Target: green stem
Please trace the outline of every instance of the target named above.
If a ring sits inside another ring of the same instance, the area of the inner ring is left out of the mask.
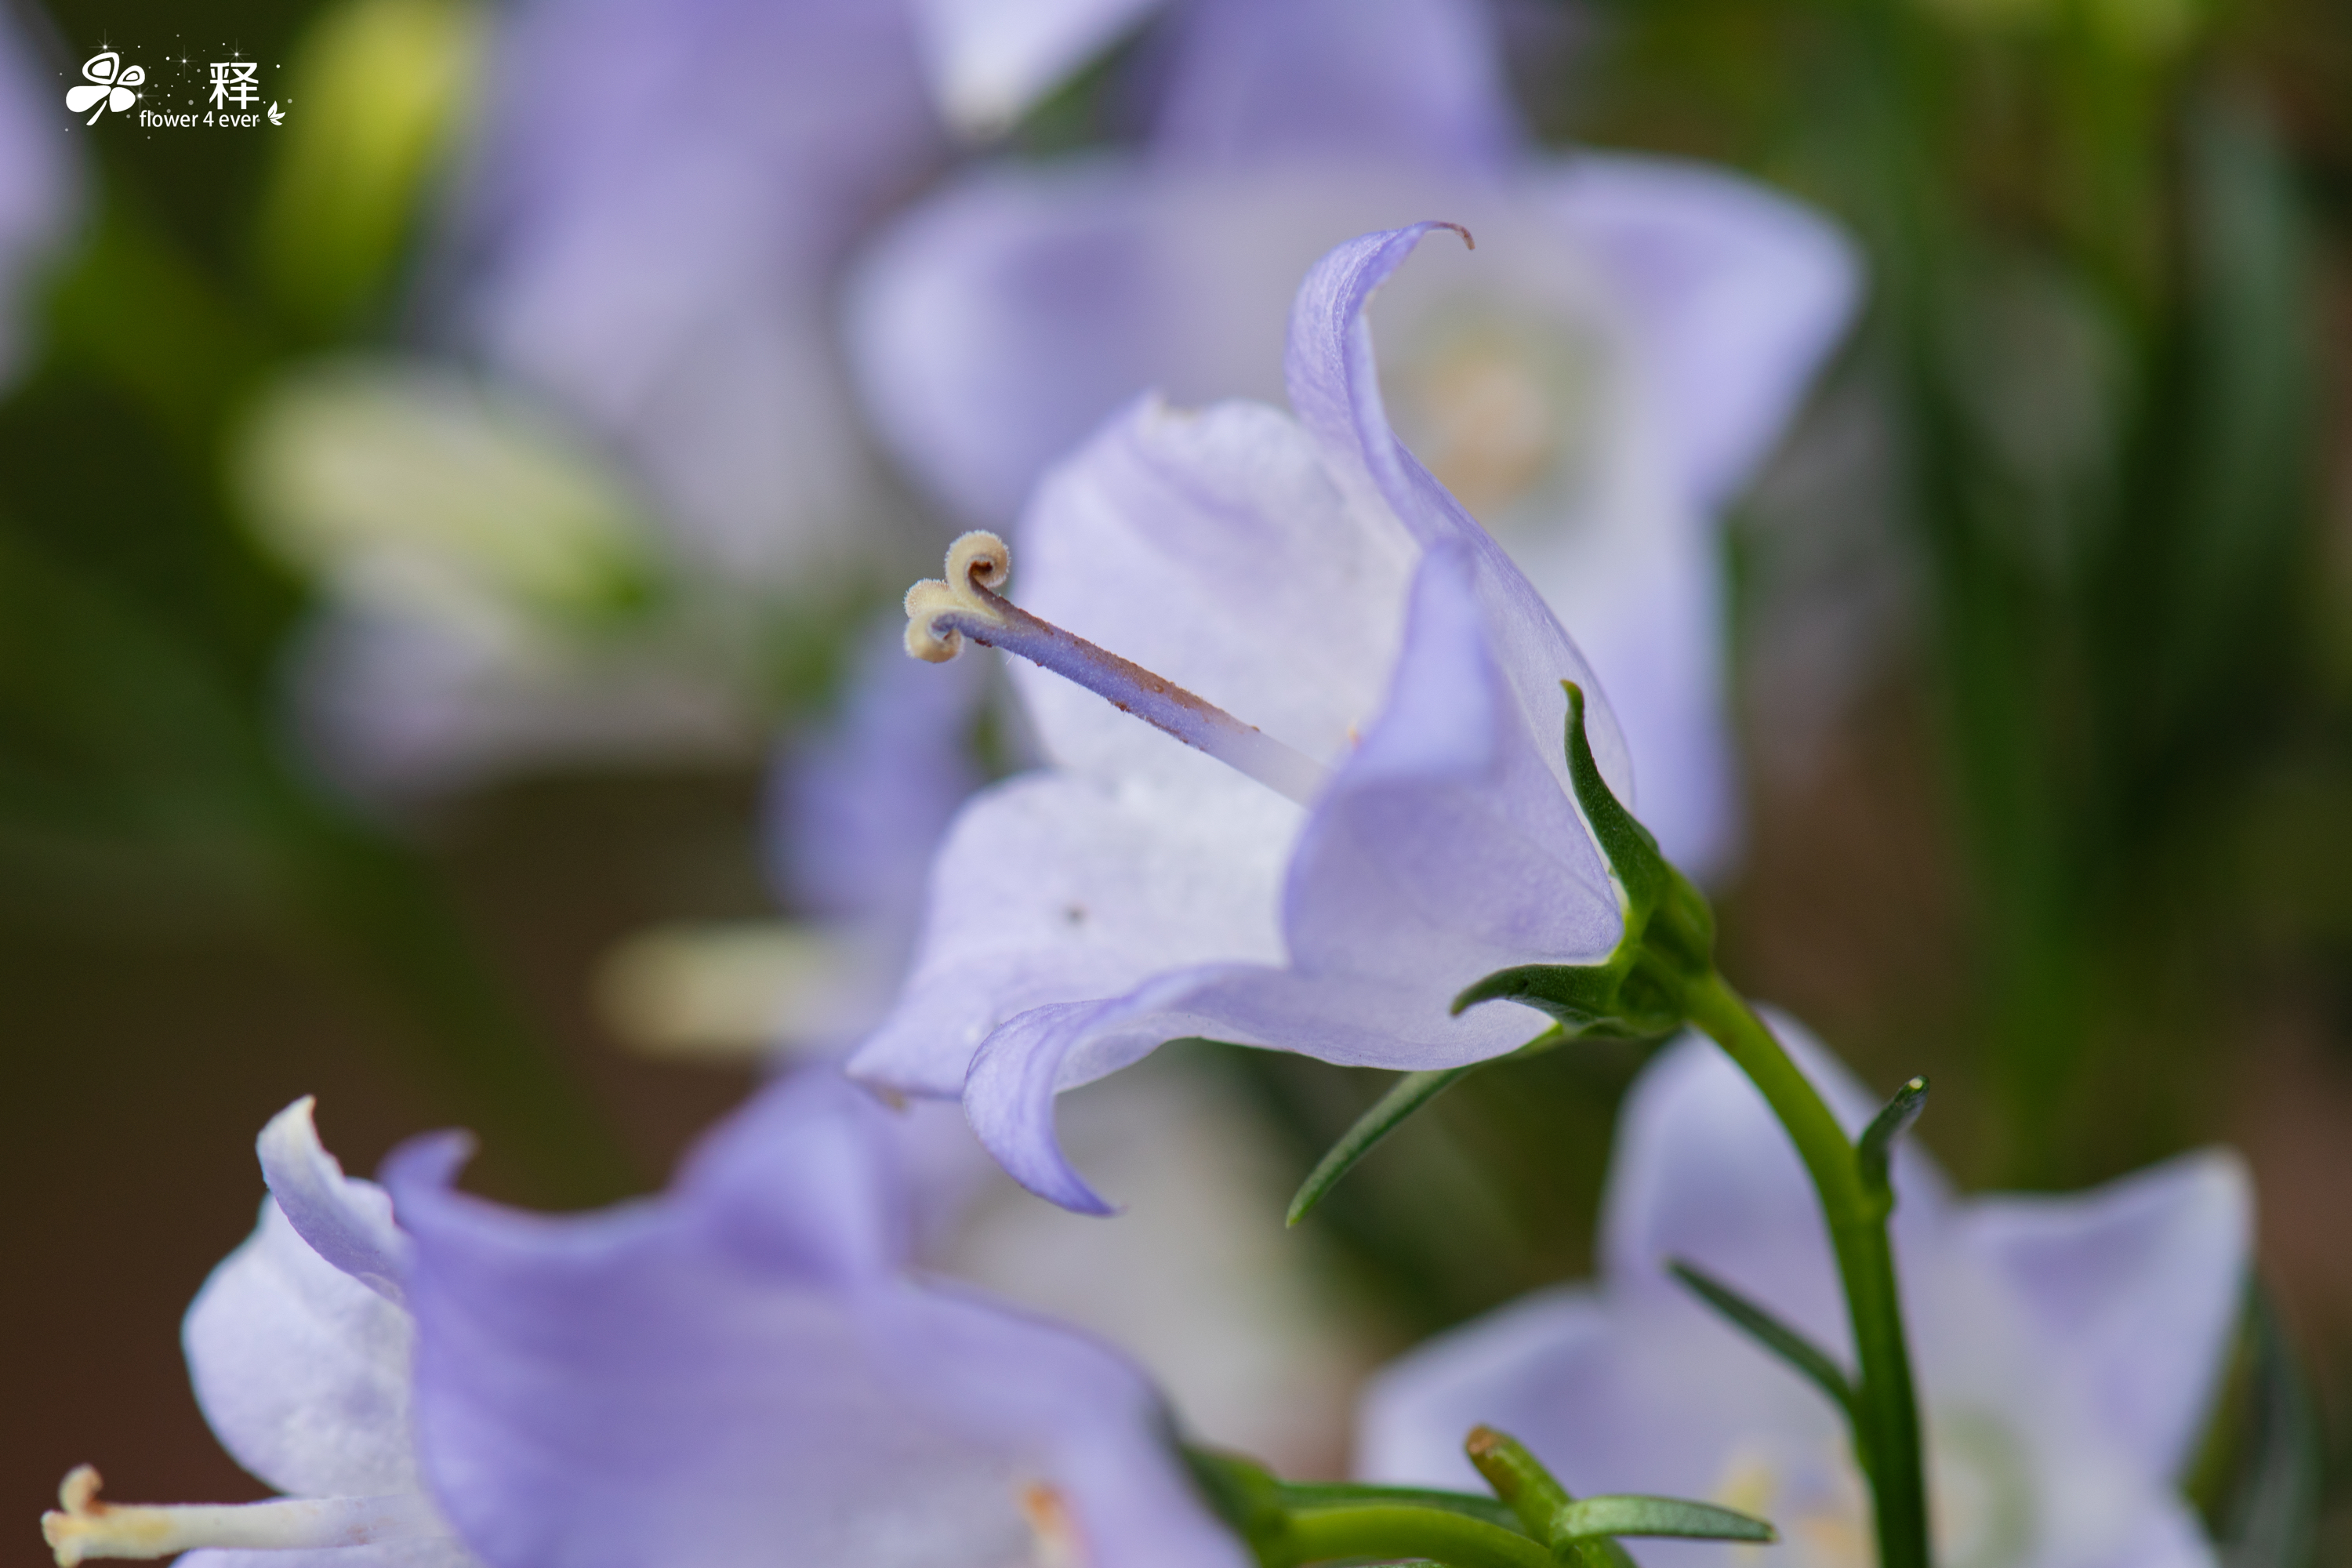
[[[1427,1557],[1453,1568],[1557,1568],[1545,1547],[1526,1536],[1451,1510],[1397,1503],[1299,1511],[1291,1516],[1285,1540],[1288,1559],[1302,1563],[1356,1559],[1394,1560]]]
[[[1917,1409],[1886,1222],[1893,1203],[1888,1193],[1864,1183],[1853,1146],[1824,1101],[1771,1034],[1718,973],[1711,973],[1687,994],[1690,1020],[1716,1040],[1756,1085],[1788,1131],[1814,1184],[1828,1226],[1847,1302],[1859,1363],[1853,1442],[1872,1488],[1881,1568],[1929,1568],[1927,1521]]]

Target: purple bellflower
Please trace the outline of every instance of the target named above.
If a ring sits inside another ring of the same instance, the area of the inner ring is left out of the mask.
[[[450,1189],[463,1140],[423,1140],[394,1154],[386,1178],[416,1249],[409,1297],[419,1325],[415,1424],[435,1494],[463,1536],[493,1568],[617,1568],[666,1561],[881,1565],[953,1562],[1241,1568],[1243,1550],[1194,1494],[1156,1392],[1124,1359],[1087,1338],[904,1272],[908,1225],[891,1156],[887,1113],[835,1075],[819,1070],[782,1081],[707,1139],[664,1197],[585,1216],[555,1218],[509,1212]]]
[[[850,330],[856,366],[875,425],[915,476],[973,526],[1011,522],[1042,471],[1136,393],[1154,387],[1179,403],[1276,394],[1285,372],[1275,350],[1295,279],[1339,238],[1437,213],[1477,236],[1478,255],[1432,256],[1384,293],[1380,308],[1386,404],[1413,451],[1507,549],[1569,626],[1614,697],[1645,793],[1642,816],[1675,862],[1701,876],[1728,860],[1737,837],[1736,784],[1723,680],[1725,614],[1716,521],[1774,444],[1851,314],[1859,282],[1853,247],[1821,217],[1753,183],[1699,164],[1656,158],[1537,151],[1510,104],[1493,16],[1481,0],[1191,0],[1165,21],[1157,110],[1143,150],[984,166],[915,207],[886,231],[854,275]]]
[[[157,1558],[189,1551],[184,1568],[478,1568],[423,1490],[411,1426],[410,1373],[415,1327],[404,1301],[413,1253],[380,1186],[347,1177],[319,1142],[307,1098],[273,1118],[257,1142],[268,1190],[255,1233],[215,1268],[189,1310],[183,1340],[198,1401],[216,1436],[243,1467],[286,1495],[278,1500],[242,1505],[115,1506],[98,1500],[99,1475],[86,1465],[66,1478],[59,1510],[44,1517],[44,1531],[62,1568],[89,1558]]]
[[[1814,1200],[1785,1133],[1740,1072],[1710,1044],[1692,1038],[1661,1053],[1626,1101],[1604,1207],[1598,1286],[1544,1290],[1417,1350],[1375,1381],[1360,1420],[1359,1468],[1376,1480],[1452,1486],[1473,1479],[1458,1447],[1464,1424],[1486,1420],[1517,1434],[1572,1491],[1604,1492],[1629,1483],[1715,1500],[1771,1518],[1782,1533],[1781,1560],[1812,1568],[1862,1568],[1873,1559],[1866,1490],[1847,1448],[1842,1419],[1817,1389],[1717,1317],[1665,1272],[1668,1259],[1686,1260],[1765,1307],[1848,1364],[1846,1318]],[[2191,1154],[2078,1196],[1956,1199],[1924,1154],[1905,1147],[1895,1155],[1894,1236],[1922,1399],[1937,1563],[1963,1568],[2208,1568],[2217,1558],[2174,1483],[2192,1456],[2231,1339],[2249,1260],[2250,1198],[2242,1166],[2226,1152]],[[1796,1026],[1776,1018],[1774,1030],[1851,1129],[1864,1126],[1876,1104]],[[1641,1551],[1655,1565],[1718,1561],[1660,1542]]]
[[[311,1133],[307,1100],[275,1120],[261,1142],[273,1195],[257,1234],[216,1271],[189,1314],[186,1344],[206,1416],[239,1460],[290,1495],[280,1501],[231,1507],[116,1508],[96,1501],[96,1473],[78,1469],[44,1526],[62,1563],[205,1548],[202,1568],[597,1568],[676,1561],[917,1567],[940,1562],[1095,1568],[1244,1568],[1244,1551],[1195,1494],[1159,1394],[1125,1359],[1085,1336],[905,1269],[912,1224],[892,1116],[836,1075],[818,1070],[779,1082],[704,1141],[666,1195],[580,1216],[528,1215],[457,1193],[448,1184],[467,1151],[462,1134],[417,1140],[394,1154],[383,1188],[343,1177]]]
[[[1132,1062],[1169,1037],[1197,1035],[1394,1069],[1464,1065],[1507,1052],[1545,1031],[1545,1018],[1513,1001],[1449,1011],[1463,988],[1511,965],[1601,959],[1623,934],[1619,892],[1571,795],[1563,741],[1567,680],[1584,688],[1595,760],[1621,799],[1631,792],[1623,743],[1583,659],[1525,575],[1401,444],[1387,424],[1362,306],[1434,224],[1350,240],[1318,263],[1298,291],[1288,358],[1294,417],[1242,402],[1181,414],[1150,398],[1130,409],[1047,479],[1023,525],[1023,607],[1001,599],[1005,548],[991,535],[967,535],[950,553],[948,578],[908,594],[910,649],[940,658],[968,637],[1027,657],[1013,674],[1053,767],[1006,781],[968,805],[941,847],[915,969],[892,1015],[852,1058],[852,1073],[906,1093],[961,1096],[977,1133],[1019,1181],[1066,1207],[1105,1209],[1055,1146],[1053,1097]]]

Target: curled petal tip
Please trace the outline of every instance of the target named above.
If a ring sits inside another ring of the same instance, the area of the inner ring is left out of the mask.
[[[902,604],[908,619],[904,642],[910,656],[929,662],[943,662],[956,657],[963,646],[964,633],[957,622],[1002,623],[1003,616],[993,593],[1009,580],[1010,550],[1003,539],[991,531],[975,530],[958,537],[947,553],[943,578],[919,581],[909,588]]]
[[[1473,234],[1465,226],[1459,223],[1448,221],[1439,221],[1434,226],[1449,229],[1456,233],[1463,240],[1467,249],[1475,251],[1475,242]]]

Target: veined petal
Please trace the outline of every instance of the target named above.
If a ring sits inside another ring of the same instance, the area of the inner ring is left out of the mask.
[[[1454,1018],[1425,987],[1355,974],[1313,974],[1265,965],[1212,965],[1159,974],[1121,997],[1035,1008],[994,1029],[973,1057],[962,1100],[975,1134],[1010,1173],[1038,1195],[1086,1214],[1114,1212],[1063,1157],[1054,1128],[1055,1097],[1131,1064],[1168,1040],[1193,1037],[1289,1051],[1339,1064],[1401,1069],[1474,1062],[1507,1053],[1543,1031],[1545,1017],[1516,1004],[1491,1005]]]
[[[1520,147],[1525,136],[1502,71],[1492,9],[1478,0],[1192,0],[1173,21],[1172,56],[1151,142],[1155,155],[1172,164],[1212,167],[1255,166],[1284,158],[1345,159],[1434,166],[1454,176],[1492,171]]]
[[[1295,421],[1265,405],[1232,402],[1189,413],[1146,399],[1047,477],[1022,525],[1014,595],[1024,608],[1162,676],[1319,762],[1334,762],[1373,715],[1397,647],[1397,625],[1414,551],[1402,531],[1348,507]],[[1114,777],[1207,778],[1218,766],[1061,679],[1024,663],[1013,673],[1049,754],[1066,765]]]
[[[934,864],[924,931],[913,972],[891,1014],[850,1060],[854,1076],[901,1092],[953,1097],[961,1091],[972,1053],[992,1029],[1031,1006],[1117,995],[1160,969],[1213,962],[1277,962],[1282,948],[1276,921],[1284,862],[1303,812],[1246,778],[1211,764],[1178,789],[1139,779],[1115,785],[1065,773],[1029,773],[982,793],[957,817]]]
[[[809,1564],[1025,1563],[1057,1548],[1105,1564],[1238,1563],[1238,1552],[1191,1495],[1173,1453],[1157,1446],[1159,1412],[1148,1384],[1108,1351],[980,1301],[916,1288],[890,1275],[853,1280],[808,1253],[805,1239],[830,1222],[746,1222],[749,1207],[835,1209],[842,1196],[821,1155],[772,1164],[755,1121],[783,1114],[814,1136],[826,1120],[875,1122],[887,1114],[836,1081],[792,1080],[709,1149],[688,1183],[668,1198],[562,1220],[521,1215],[451,1192],[449,1147],[414,1146],[394,1155],[387,1177],[418,1248],[412,1296],[419,1321],[418,1424],[439,1495],[460,1531],[493,1568],[614,1568],[667,1561],[757,1562],[784,1554]],[[846,1150],[864,1135],[852,1131],[814,1140]]]
[[[1585,661],[1551,610],[1507,555],[1398,439],[1387,420],[1365,310],[1372,294],[1429,232],[1444,225],[1426,222],[1349,241],[1332,249],[1307,276],[1296,296],[1285,360],[1291,403],[1343,491],[1362,507],[1388,510],[1425,550],[1457,542],[1468,549],[1495,657],[1531,731],[1549,727],[1559,680],[1575,680],[1587,693],[1587,728],[1597,763],[1615,795],[1630,804],[1634,800],[1628,754],[1612,712]],[[1562,791],[1570,789],[1564,755],[1550,763]]]
[[[1961,1222],[1965,1240],[2011,1288],[2056,1349],[2084,1377],[2108,1438],[2128,1447],[2150,1475],[2175,1476],[2192,1455],[2242,1305],[2252,1236],[2252,1189],[2242,1162],[2231,1152],[2212,1151],[2183,1157],[2078,1195],[1993,1197],[1970,1206]]]
[[[1658,157],[1587,153],[1534,178],[1526,197],[1601,264],[1631,308],[1659,407],[1671,416],[1658,422],[1688,499],[1704,514],[1732,500],[1780,437],[1825,358],[1845,333],[1863,292],[1862,264],[1853,244],[1824,217],[1760,184],[1701,163]]]
[[[305,1243],[320,1258],[396,1305],[401,1300],[400,1281],[406,1268],[407,1241],[394,1222],[389,1197],[374,1184],[344,1178],[339,1163],[320,1145],[313,1120],[314,1100],[306,1095],[268,1122],[257,1141],[257,1153],[273,1201]]]
[[[1453,545],[1435,552],[1419,571],[1388,707],[1310,815],[1290,868],[1284,900],[1288,967],[1217,965],[1163,973],[1113,1000],[1075,996],[1018,1015],[994,1028],[973,1058],[962,1094],[976,1133],[1016,1179],[1048,1199],[1087,1213],[1109,1210],[1063,1158],[1052,1131],[1056,1094],[1129,1065],[1166,1039],[1194,1034],[1358,1065],[1421,1068],[1460,1065],[1507,1051],[1543,1030],[1541,1016],[1514,1004],[1490,1004],[1455,1019],[1451,999],[1485,974],[1522,963],[1601,957],[1622,929],[1612,889],[1581,858],[1592,855],[1581,820],[1533,755],[1489,656],[1466,551]]]
[[[1285,927],[1292,964],[1302,972],[1380,979],[1423,994],[1431,1012],[1489,973],[1524,963],[1598,961],[1612,950],[1623,928],[1613,889],[1574,805],[1556,785],[1549,756],[1563,752],[1567,699],[1555,685],[1554,717],[1538,752],[1496,663],[1490,625],[1475,588],[1477,563],[1466,546],[1448,543],[1431,552],[1415,577],[1402,648],[1383,711],[1312,814],[1295,855],[1285,895]]]

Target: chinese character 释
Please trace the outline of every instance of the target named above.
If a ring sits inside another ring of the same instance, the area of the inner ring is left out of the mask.
[[[249,109],[257,98],[257,62],[232,61],[211,63],[211,101],[216,109],[233,105],[238,109]]]

